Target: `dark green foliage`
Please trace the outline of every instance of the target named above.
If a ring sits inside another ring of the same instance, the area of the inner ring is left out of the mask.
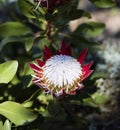
[[[86,119],[87,115],[91,110],[98,109],[100,105],[105,103],[108,98],[104,95],[100,95],[97,91],[95,85],[95,80],[102,76],[96,73],[92,75],[92,77],[85,81],[85,88],[79,91],[76,95],[69,97],[65,97],[61,99],[58,99],[49,95],[44,94],[41,89],[32,84],[31,79],[32,79],[31,74],[33,73],[28,64],[36,59],[43,59],[43,50],[45,45],[49,46],[52,49],[53,53],[61,46],[60,42],[64,39],[69,43],[71,43],[73,53],[77,58],[82,50],[89,47],[91,58],[94,53],[99,47],[97,43],[92,39],[100,35],[104,30],[105,25],[103,23],[89,22],[84,23],[79,25],[73,33],[69,28],[69,21],[77,19],[84,17],[91,18],[90,13],[83,10],[77,9],[78,0],[69,0],[65,5],[55,8],[50,12],[45,8],[40,7],[35,11],[36,4],[31,0],[19,0],[14,3],[14,8],[11,8],[10,13],[7,7],[11,6],[10,2],[5,5],[3,4],[4,0],[1,2],[0,0],[0,6],[2,11],[6,11],[9,16],[9,21],[8,19],[0,24],[0,103],[1,101],[0,108],[0,130],[49,130],[47,129],[56,130],[69,130],[86,129],[89,121]],[[93,4],[99,7],[112,7],[116,3],[109,0],[90,0]]]

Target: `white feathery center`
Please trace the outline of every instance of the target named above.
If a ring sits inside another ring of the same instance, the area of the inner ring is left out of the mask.
[[[82,74],[82,68],[79,62],[74,58],[70,56],[64,55],[56,55],[47,60],[43,68],[43,77],[46,79],[47,83],[52,84],[54,84],[54,86],[58,86],[60,88],[67,85],[69,86],[70,84],[70,86],[74,84],[74,82],[78,79],[80,79],[80,77]]]

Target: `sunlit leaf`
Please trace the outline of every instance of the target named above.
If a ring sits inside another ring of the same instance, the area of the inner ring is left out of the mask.
[[[95,107],[97,107],[97,105],[95,101],[94,102],[93,98],[90,97],[88,98],[83,99],[83,105]]]
[[[3,130],[11,130],[11,125],[9,121],[10,120],[6,120],[3,127]]]
[[[107,8],[112,7],[116,5],[116,3],[111,0],[89,0],[96,6],[102,8]]]
[[[52,101],[53,97],[50,95],[46,95],[43,93],[41,93],[38,98],[38,100],[44,104],[48,104],[51,99]]]
[[[32,107],[33,103],[33,101],[30,101],[28,102],[21,103],[23,104],[21,105],[25,107],[28,108]]]
[[[17,36],[26,34],[31,33],[31,32],[30,28],[27,27],[23,24],[19,22],[6,22],[1,24],[0,25],[0,36],[4,37],[7,36]]]
[[[16,125],[23,125],[32,121],[36,119],[37,117],[37,115],[33,113],[33,112],[28,109],[27,109],[20,104],[15,102],[9,101],[7,101],[0,104],[0,114],[6,117],[7,118]]]
[[[3,123],[4,122],[0,121],[0,130],[3,130]]]
[[[35,17],[32,11],[34,6],[32,5],[33,4],[26,0],[18,0],[18,5],[21,12],[23,14],[27,17],[30,18],[35,18]]]
[[[39,39],[39,47],[40,49],[44,49],[45,45],[47,46],[51,43],[50,42],[47,38],[43,38]]]
[[[99,35],[104,31],[105,25],[103,23],[89,22],[88,23],[84,23],[78,26],[78,28],[73,32],[76,33],[83,35],[83,36],[88,38],[91,37],[95,37]]]
[[[90,97],[86,98],[83,99],[83,104],[86,105],[94,107],[98,107],[98,106],[103,104],[108,100],[108,96],[104,94],[99,92],[95,92],[94,94],[90,95]]]
[[[35,38],[34,37],[30,37],[26,40],[25,45],[26,51],[28,51],[32,48],[33,44]]]
[[[103,94],[99,92],[97,92],[93,94],[92,97],[96,103],[96,104],[101,105],[99,104],[104,104],[107,100],[108,98],[106,94]]]
[[[10,61],[0,64],[0,83],[7,83],[11,81],[15,75],[18,67],[18,62],[14,60],[12,61]]]
[[[107,74],[102,72],[98,72],[96,71],[91,75],[90,79],[92,80],[98,78],[106,78]]]

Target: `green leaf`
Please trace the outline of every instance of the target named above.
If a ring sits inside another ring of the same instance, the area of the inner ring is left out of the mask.
[[[72,42],[77,44],[77,49],[78,47],[80,51],[81,49],[81,51],[85,48],[89,47],[89,51],[93,51],[92,52],[96,50],[100,50],[100,47],[97,42],[93,42],[92,40],[89,40],[83,36],[81,36],[83,35],[77,32],[75,32],[77,33],[73,32],[69,35],[65,37],[70,40]]]
[[[25,48],[27,52],[28,51],[32,48],[33,44],[35,38],[34,37],[30,37],[26,40],[25,44]]]
[[[63,14],[59,14],[62,12],[58,13],[60,12],[57,12],[53,15],[52,15],[48,13],[46,15],[46,19],[52,21],[56,24],[56,22],[60,23],[64,23],[62,22],[66,23],[63,21],[70,22],[68,21],[73,20],[83,17],[91,18],[91,15],[87,12],[83,10],[78,9],[75,9],[71,10]],[[62,21],[59,21],[60,20]]]
[[[7,101],[0,104],[0,114],[6,117],[7,118],[16,125],[18,126],[19,125],[23,125],[30,122],[35,120],[37,117],[37,115],[32,112],[28,109],[27,109],[20,104],[15,102],[9,101]]]
[[[90,0],[94,5],[100,8],[107,8],[112,7],[116,5],[116,3],[111,0]]]
[[[3,123],[4,122],[0,121],[0,130],[3,130]]]
[[[48,38],[42,38],[40,39],[39,40],[39,47],[40,49],[44,49],[45,45],[48,46],[50,45],[50,40],[49,42]]]
[[[33,6],[32,3],[28,2],[30,1],[24,0],[18,0],[18,6],[22,14],[24,14],[26,17],[31,18],[35,18],[35,17],[32,10],[33,10]]]
[[[47,19],[51,19],[49,20],[53,21],[54,25],[58,26],[56,27],[60,26],[61,26],[61,27],[66,25],[66,23],[67,25],[69,21],[77,19],[81,17],[84,17],[91,18],[91,15],[87,12],[83,10],[77,9],[78,1],[79,0],[76,0],[72,1],[74,0],[69,0],[69,2],[68,2],[64,5],[57,8],[57,11],[56,9],[52,16],[48,15],[47,14]]]
[[[66,18],[69,17],[69,20],[73,20],[77,19],[81,17],[86,17],[91,18],[91,15],[87,12],[83,10],[77,9],[73,9],[75,10],[72,10],[68,13],[70,14],[65,15]]]
[[[18,42],[22,42],[26,41],[27,38],[25,37],[16,36],[12,37],[6,37],[1,41],[0,46],[0,52],[6,44],[11,43]]]
[[[27,27],[23,24],[19,22],[6,22],[2,24],[0,24],[0,36],[4,37],[9,36],[17,36],[21,35],[30,34],[31,32],[30,28]]]
[[[31,82],[32,76],[31,75],[24,75],[22,78],[22,83],[24,87],[28,87],[33,83]]]
[[[18,67],[18,62],[14,60],[12,61],[10,61],[0,64],[0,83],[7,83],[11,81],[15,75]]]
[[[104,104],[108,99],[108,98],[105,94],[98,92],[93,93],[95,94],[90,95],[90,97],[86,98],[83,99],[83,104],[86,105],[94,107],[98,107],[100,105]]]
[[[106,78],[107,74],[102,72],[98,72],[96,71],[91,75],[90,79],[92,80],[100,78]]]
[[[48,112],[55,118],[59,120],[65,120],[63,119],[67,116],[66,115],[60,104],[55,100],[52,101],[52,99],[49,103],[48,108]]]
[[[10,120],[6,120],[3,127],[3,130],[11,130],[11,125],[9,121]]]
[[[75,33],[77,33],[83,35],[83,36],[88,38],[95,37],[99,35],[104,31],[105,25],[103,23],[89,22],[88,23],[84,23],[79,26],[78,27],[74,32]]]
[[[91,97],[83,99],[83,104],[86,106],[97,107],[97,105],[93,99],[94,98]]]
[[[99,105],[104,104],[107,100],[108,99],[107,95],[104,94],[99,92],[97,92],[93,94],[92,97],[98,106]]]
[[[63,15],[69,11],[76,9],[78,5],[78,0],[69,0],[69,2],[68,2],[62,6],[58,7],[57,9],[59,13]]]

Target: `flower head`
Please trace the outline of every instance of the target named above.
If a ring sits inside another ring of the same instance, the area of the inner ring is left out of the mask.
[[[58,6],[65,4],[65,2],[68,0],[36,0],[34,1],[39,3],[38,4],[36,8],[36,10],[39,6],[46,7],[49,9],[51,9]]]
[[[77,90],[81,89],[83,86],[82,81],[88,77],[93,71],[94,70],[90,70],[90,68],[92,64],[92,62],[89,63],[83,66],[82,65],[83,62],[87,52],[87,49],[84,50],[80,55],[78,59],[75,59],[75,58],[71,56],[71,46],[66,47],[66,44],[64,40],[62,43],[61,49],[58,51],[56,55],[52,55],[52,54],[51,50],[47,47],[45,45],[44,54],[44,62],[40,60],[37,60],[37,64],[35,63],[32,64],[32,63],[29,64],[35,73],[33,81],[35,84],[45,90],[46,93],[52,94],[56,96],[67,95],[73,95],[75,94]]]

